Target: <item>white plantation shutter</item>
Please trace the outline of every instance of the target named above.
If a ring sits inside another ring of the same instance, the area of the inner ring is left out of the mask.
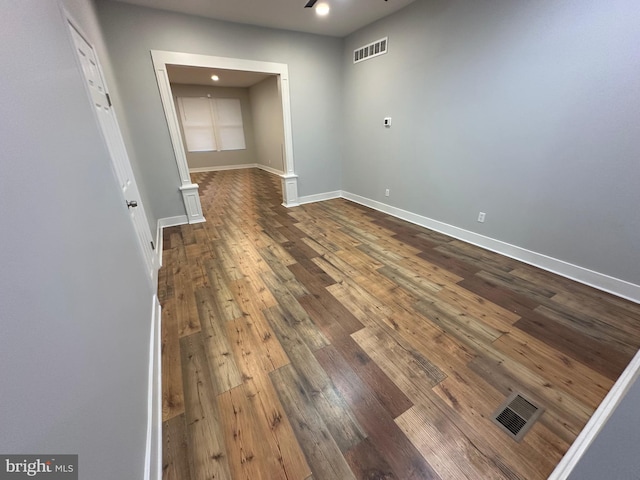
[[[179,97],[178,101],[188,152],[213,151],[217,150],[217,145],[214,133],[214,122],[209,99],[204,97],[200,98],[192,97]]]
[[[237,150],[246,148],[243,127],[241,111],[240,100],[235,98],[219,98],[215,100],[215,104],[217,135],[220,145],[220,150]]]
[[[182,121],[187,149],[190,152],[236,150],[246,148],[243,126],[240,100],[236,98],[178,97],[178,104]]]

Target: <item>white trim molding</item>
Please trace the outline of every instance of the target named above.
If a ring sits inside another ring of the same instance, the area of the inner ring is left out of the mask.
[[[640,303],[640,286],[632,283],[581,267],[576,265],[491,238],[389,205],[348,192],[343,191],[341,197],[410,222],[456,238],[475,245],[551,272],[637,303]]]
[[[181,186],[179,189],[182,195],[187,214],[188,222],[190,224],[201,223],[205,221],[203,214],[198,191],[199,185],[190,183]]]
[[[342,191],[339,190],[337,191],[328,192],[299,197],[299,203],[300,205],[312,203],[329,200],[342,197]]]
[[[186,215],[179,215],[181,216],[167,217],[158,219],[158,225],[159,229],[161,228],[165,228],[174,226],[178,226],[188,224],[188,220]]]
[[[203,173],[217,171],[237,170],[242,169],[257,168],[257,164],[253,163],[254,164],[245,164],[233,165],[219,166],[199,167],[189,168],[190,173]]]
[[[640,350],[634,357],[592,416],[549,477],[549,480],[566,480],[568,477],[597,436],[640,374]]]
[[[169,227],[181,225],[188,224],[188,219],[186,215],[179,216],[162,218],[158,219],[157,223],[156,240],[156,246],[158,258],[158,268],[162,267],[163,239],[163,229]]]
[[[164,52],[156,52],[152,51],[152,60],[161,99],[177,164],[180,180],[180,190],[182,194],[183,200],[189,223],[196,223],[204,221],[202,214],[202,210],[197,190],[198,186],[191,183],[186,156],[183,144],[172,94],[167,70],[168,58],[161,54]]]
[[[281,175],[282,185],[283,201],[282,205],[288,208],[298,206],[300,205],[298,196],[297,183],[298,177],[294,174],[287,174],[289,173]]]
[[[220,166],[198,167],[190,168],[189,171],[191,173],[201,173],[217,171],[222,171],[244,169],[257,168],[268,172],[278,176],[283,176],[284,172],[278,170],[261,164],[255,163],[250,164],[244,164],[234,165]]]
[[[260,164],[256,164],[256,168],[260,169],[269,173],[282,177],[285,173],[274,168]]]
[[[156,294],[154,294],[152,312],[149,349],[148,396],[147,432],[146,441],[144,475],[144,480],[161,480],[162,476],[162,426],[161,365],[161,307]]]
[[[283,188],[283,205],[293,206],[298,204],[297,191],[297,178],[295,174],[293,148],[291,110],[288,65],[279,63],[268,62],[167,51],[152,50],[151,55],[160,94],[179,172],[182,192],[189,223],[195,223],[204,221],[196,186],[191,183],[185,150],[183,144],[167,71],[167,65],[175,65],[248,71],[277,75],[278,86],[283,111],[285,176],[287,176],[287,189]]]

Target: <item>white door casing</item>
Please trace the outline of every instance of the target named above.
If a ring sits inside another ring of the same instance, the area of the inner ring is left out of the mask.
[[[128,211],[138,239],[149,277],[153,280],[157,267],[158,259],[144,208],[139,193],[119,126],[109,98],[106,86],[95,50],[69,18],[68,23],[75,48],[92,102],[95,108],[97,119],[103,133],[123,199],[123,204],[127,205]]]
[[[204,221],[198,194],[198,185],[191,182],[186,156],[181,135],[167,71],[167,65],[179,65],[265,73],[277,75],[283,113],[284,129],[284,144],[283,148],[285,173],[281,175],[283,198],[283,205],[287,207],[299,206],[297,189],[298,177],[295,172],[294,164],[288,66],[284,64],[233,58],[165,51],[152,50],[151,55],[162,103],[164,109],[181,181],[180,189],[183,195],[189,223],[195,223]]]

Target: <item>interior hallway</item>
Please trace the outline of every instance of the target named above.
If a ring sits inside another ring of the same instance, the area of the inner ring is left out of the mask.
[[[207,223],[165,229],[159,293],[163,308],[162,336],[164,479],[371,479],[477,478],[546,479],[640,345],[640,306],[482,249],[341,199],[287,209],[281,206],[280,178],[259,170],[236,170],[195,175]],[[490,421],[491,415],[513,390],[535,400],[546,411],[518,444]]]

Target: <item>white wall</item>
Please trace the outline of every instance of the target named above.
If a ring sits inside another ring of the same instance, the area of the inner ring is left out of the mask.
[[[257,155],[254,131],[252,109],[248,88],[214,87],[199,85],[171,84],[172,92],[177,113],[179,109],[177,102],[177,97],[205,97],[208,93],[213,98],[236,98],[240,100],[246,148],[241,150],[201,152],[189,152],[184,145],[189,168],[205,168],[240,165],[245,164],[252,164],[257,162]],[[181,115],[178,113],[178,120],[184,140],[184,136]]]
[[[254,122],[256,144],[257,148],[257,163],[284,173],[284,134],[282,105],[277,76],[272,76],[249,88]]]
[[[347,191],[639,285],[640,285],[640,190],[637,183],[640,178],[640,56],[640,11],[636,0],[544,0],[533,2],[502,0],[419,0],[397,13],[347,37],[343,54],[345,138],[342,189]],[[351,61],[353,49],[388,35],[390,53],[355,65]],[[393,116],[393,127],[387,131],[381,124],[384,116]],[[476,222],[479,211],[486,212],[486,224]],[[391,188],[391,197],[384,198],[384,188]]]
[[[152,294],[134,233],[76,59],[66,25],[57,1],[24,0],[0,0],[2,23],[0,49],[0,108],[4,118],[0,136],[0,222],[3,228],[0,255],[0,452],[20,454],[79,453],[81,479],[142,479],[145,451],[148,355]],[[68,4],[76,18],[93,15],[90,3],[77,0]],[[82,26],[94,41],[99,32],[87,22]]]
[[[175,51],[288,64],[293,128],[293,144],[296,172],[299,176],[298,191],[301,196],[336,190],[340,188],[341,137],[341,120],[334,115],[340,110],[341,65],[338,60],[342,50],[342,39],[241,25],[139,7],[112,1],[99,0],[97,4],[100,20],[124,101],[129,107],[125,112],[136,141],[135,148],[144,176],[148,181],[150,198],[158,217],[169,217],[184,214],[184,208],[177,189],[180,184],[156,81],[151,62],[150,50]]]

